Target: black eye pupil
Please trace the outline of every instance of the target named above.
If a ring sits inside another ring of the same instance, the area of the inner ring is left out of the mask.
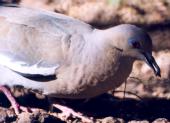
[[[133,42],[133,47],[136,48],[140,48],[140,44],[137,42]]]

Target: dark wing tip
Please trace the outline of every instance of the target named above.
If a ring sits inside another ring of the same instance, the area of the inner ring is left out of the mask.
[[[0,2],[0,6],[7,7],[15,7],[19,8],[20,6],[17,4],[13,3],[9,3],[1,1]]]

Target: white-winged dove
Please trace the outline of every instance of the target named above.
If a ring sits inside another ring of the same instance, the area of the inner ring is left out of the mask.
[[[134,60],[139,59],[144,61],[152,68],[156,75],[160,76],[160,69],[152,56],[152,41],[148,34],[143,30],[133,25],[128,24],[124,24],[103,30],[96,29],[90,25],[76,19],[64,15],[46,11],[20,7],[5,7],[1,6],[0,9],[0,78],[1,91],[7,90],[2,86],[6,85],[8,86],[21,85],[27,88],[38,89],[48,96],[52,96],[60,98],[67,98],[76,99],[91,98],[116,88],[124,82],[130,74]],[[18,109],[14,106],[16,113]]]

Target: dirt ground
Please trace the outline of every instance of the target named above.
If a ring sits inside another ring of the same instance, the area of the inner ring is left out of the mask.
[[[102,123],[121,123],[128,122],[139,123],[137,122],[144,123],[152,122],[157,123],[165,123],[169,122],[170,118],[170,86],[169,81],[149,81],[146,83],[140,83],[142,82],[135,79],[130,79],[127,81],[125,97],[123,92],[124,88],[124,84],[114,92],[110,92],[108,93],[87,101],[83,100],[64,100],[64,105],[66,105],[73,108],[75,111],[80,112],[89,117],[93,117],[95,120],[95,122]],[[33,113],[22,112],[17,116],[11,108],[9,108],[9,103],[5,96],[1,94],[0,97],[1,102],[0,103],[1,108],[0,109],[0,122],[11,122],[24,123],[22,122],[31,123],[39,123],[64,122],[57,118],[57,115],[60,111],[56,109],[51,110],[49,101],[44,97],[37,99],[34,93],[28,91],[24,91],[24,93],[22,89],[15,89],[15,94],[17,90],[19,98],[16,100],[22,105],[36,108]],[[67,120],[67,122],[82,122],[77,119],[71,118],[73,119]],[[63,104],[63,100],[59,99],[54,101],[53,98],[53,103],[58,102]]]
[[[65,14],[79,19],[91,24],[99,28],[104,28],[123,23],[131,23],[136,24],[146,29],[152,37],[154,54],[156,60],[161,68],[162,74],[162,78],[155,78],[152,72],[148,69],[146,65],[138,61],[134,65],[132,73],[128,79],[126,85],[126,89],[124,84],[116,90],[112,91],[90,100],[73,100],[51,99],[49,100],[42,95],[35,93],[30,90],[21,88],[13,88],[11,89],[19,104],[36,109],[31,113],[22,112],[17,116],[10,107],[9,102],[3,94],[0,94],[0,122],[11,123],[51,123],[55,122],[60,123],[64,123],[58,117],[59,110],[51,107],[51,103],[60,103],[72,108],[76,111],[82,113],[86,116],[94,118],[94,122],[101,123],[147,123],[151,122],[156,123],[166,123],[170,122],[170,51],[170,23],[170,2],[167,0],[151,0],[152,5],[146,0],[141,0],[140,2],[137,0],[130,1],[116,0],[118,2],[113,2],[114,0],[66,0],[64,3],[63,0],[8,0],[8,2],[18,2],[22,5],[45,9]],[[82,122],[77,118],[71,118],[64,121],[70,123],[75,123]],[[1,0],[0,2],[4,1],[6,0]],[[125,89],[126,93],[123,92]]]

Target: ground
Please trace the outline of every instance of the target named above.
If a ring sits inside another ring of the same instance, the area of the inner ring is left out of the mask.
[[[165,123],[170,122],[170,70],[170,34],[170,23],[170,2],[167,0],[151,0],[149,3],[148,0],[125,0],[55,0],[2,0],[0,1],[17,2],[22,5],[27,6],[46,9],[49,10],[62,13],[74,17],[91,24],[98,28],[105,28],[123,23],[131,23],[140,26],[148,31],[152,38],[153,42],[153,54],[161,68],[162,74],[161,78],[154,77],[154,75],[150,69],[143,63],[139,61],[135,62],[132,72],[126,83],[126,89],[124,84],[116,90],[89,100],[67,100],[51,99],[55,102],[64,103],[78,112],[82,112],[86,116],[95,118],[95,122],[102,123],[122,123],[126,122],[135,123],[146,123],[150,122],[159,123]],[[33,113],[22,112],[17,116],[11,108],[9,102],[3,94],[0,94],[0,122],[15,123],[13,122],[21,123],[26,122],[30,123],[59,122],[63,122],[58,118],[57,114],[59,110],[51,108],[49,101],[47,98],[42,95],[32,92],[31,90],[19,88],[11,88],[11,90],[20,104],[27,106],[36,108]],[[67,120],[65,122],[80,122],[78,118]],[[126,91],[124,96],[124,90]]]
[[[117,92],[109,92],[108,94],[104,94],[88,101],[80,100],[73,101],[71,100],[66,100],[67,103],[65,104],[71,107],[78,112],[83,112],[83,114],[87,116],[92,117],[99,123],[112,123],[116,122],[121,123],[128,122],[132,122],[136,123],[138,121],[145,123],[154,121],[155,123],[160,122],[164,123],[169,122],[170,118],[170,91],[169,87],[168,82],[162,81],[152,81],[148,84],[144,84],[140,82],[135,82],[132,80],[128,80],[126,87],[127,92],[124,97],[123,92],[119,92],[118,90],[123,91],[124,85],[118,89]],[[61,122],[57,117],[58,110],[54,109],[49,112],[49,108],[50,106],[48,101],[45,97],[37,99],[35,95],[31,92],[27,93],[23,96],[18,94],[19,98],[17,98],[18,102],[23,105],[37,108],[33,113],[29,113],[23,112],[17,116],[15,115],[13,110],[9,107],[9,103],[4,95],[0,95],[1,102],[0,115],[0,122],[17,122],[21,123],[26,122],[40,123],[49,122]],[[78,119],[71,119],[72,122],[78,122]],[[19,93],[22,93],[21,88]]]

